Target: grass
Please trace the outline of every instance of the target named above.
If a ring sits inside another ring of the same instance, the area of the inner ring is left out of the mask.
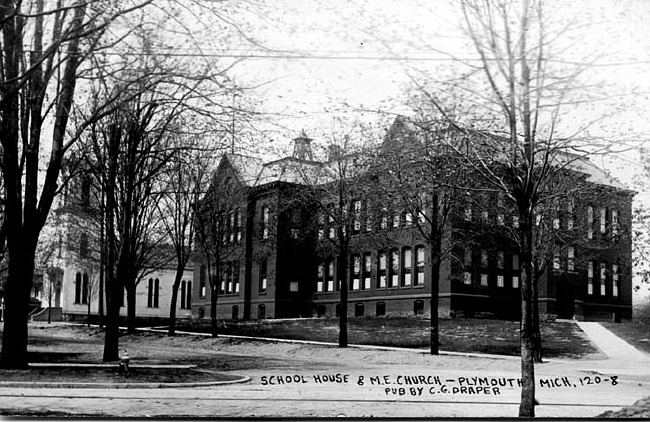
[[[0,379],[4,381],[21,382],[46,380],[49,382],[84,383],[121,384],[137,382],[142,383],[179,383],[188,382],[197,383],[234,380],[239,377],[201,370],[178,368],[130,368],[129,373],[125,374],[115,367],[88,368],[68,367],[64,368],[58,367],[32,367],[27,370],[0,370]]]
[[[499,354],[515,356],[519,355],[519,322],[511,321],[483,319],[442,319],[439,325],[440,351]],[[348,340],[350,344],[358,344],[414,348],[428,348],[430,344],[430,321],[426,319],[410,318],[351,318],[348,324]],[[338,318],[321,318],[317,319],[278,320],[249,323],[240,322],[226,323],[218,332],[222,334],[329,342],[338,342]],[[568,323],[542,322],[543,356],[548,357],[581,357],[598,352],[575,324]]]
[[[628,321],[620,323],[606,322],[600,323],[606,328],[638,349],[647,353],[650,353],[650,321],[636,320]]]

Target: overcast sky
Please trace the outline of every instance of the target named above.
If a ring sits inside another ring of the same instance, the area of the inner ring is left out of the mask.
[[[245,7],[233,9],[233,19],[247,38],[234,37],[226,41],[214,37],[205,44],[206,52],[227,56],[248,57],[236,65],[233,72],[239,84],[258,87],[246,94],[263,111],[275,114],[273,121],[278,124],[277,133],[270,135],[280,144],[289,140],[303,129],[310,133],[327,132],[334,116],[354,117],[363,109],[392,113],[406,112],[405,99],[413,78],[417,79],[424,72],[435,74],[454,62],[452,57],[473,58],[473,53],[461,28],[461,19],[453,2],[445,0],[416,1],[368,0],[260,0],[253,2],[241,0]],[[578,0],[570,2],[557,0],[548,3],[559,25],[570,23],[570,30],[563,36],[567,47],[562,58],[566,60],[596,59],[588,77],[616,95],[599,104],[587,107],[579,114],[566,120],[588,119],[596,113],[611,114],[600,129],[608,135],[639,145],[650,133],[649,111],[650,85],[650,0]],[[614,172],[626,167],[622,179],[636,167],[637,153],[624,154],[616,166],[606,163]]]

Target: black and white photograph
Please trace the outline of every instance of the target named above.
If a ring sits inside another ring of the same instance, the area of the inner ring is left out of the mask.
[[[650,0],[0,0],[0,420],[75,419],[255,420],[372,419],[597,419],[650,418]]]

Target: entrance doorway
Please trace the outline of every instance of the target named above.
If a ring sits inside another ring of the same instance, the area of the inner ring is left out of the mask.
[[[561,319],[573,319],[575,312],[575,287],[574,283],[568,280],[558,280],[557,287],[556,303],[557,317]]]

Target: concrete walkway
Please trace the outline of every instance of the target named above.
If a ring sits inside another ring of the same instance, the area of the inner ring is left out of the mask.
[[[597,322],[590,322],[576,321],[577,324],[596,346],[610,359],[621,361],[644,362],[650,362],[650,356],[644,352],[637,349],[607,329]]]

